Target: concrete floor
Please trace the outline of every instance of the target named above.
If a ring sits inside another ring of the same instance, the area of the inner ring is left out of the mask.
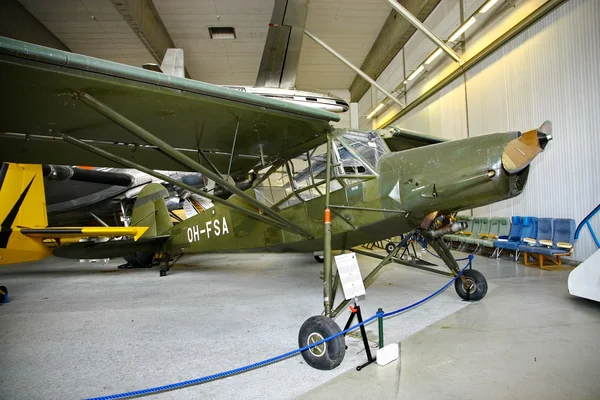
[[[0,268],[0,283],[9,287],[11,303],[0,306],[0,386],[2,399],[75,398],[104,395],[162,385],[204,376],[259,361],[297,348],[297,333],[303,321],[322,310],[320,268],[309,255],[216,255],[188,257],[164,279],[154,270],[116,270],[117,261],[104,265],[54,260]],[[386,343],[401,341],[401,360],[381,368],[375,364],[358,373],[353,369],[366,358],[359,339],[347,338],[349,347],[342,365],[333,371],[313,371],[299,356],[244,374],[151,397],[161,399],[214,398],[261,399],[288,399],[305,394],[305,398],[372,398],[379,392],[381,398],[525,398],[599,398],[598,366],[600,304],[568,297],[565,272],[544,272],[506,262],[477,257],[474,266],[483,272],[490,282],[490,291],[484,301],[466,306],[451,289],[414,311],[385,321]],[[379,306],[388,312],[417,300],[440,288],[448,278],[395,265],[387,267],[362,304],[365,316],[371,316]],[[358,258],[364,275],[376,265],[376,261],[363,257]],[[369,337],[375,342],[377,326],[368,326]],[[342,327],[348,317],[346,312],[336,320]]]

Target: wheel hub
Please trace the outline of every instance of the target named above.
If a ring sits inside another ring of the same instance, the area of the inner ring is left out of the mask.
[[[310,353],[316,357],[320,357],[324,355],[326,351],[327,347],[327,343],[322,343],[309,349]],[[307,345],[311,345],[320,341],[324,339],[324,338],[321,334],[317,332],[312,332],[308,337],[307,341]]]
[[[468,292],[473,293],[477,288],[477,286],[475,282],[472,278],[466,277],[468,278],[463,279],[463,287],[466,292]]]

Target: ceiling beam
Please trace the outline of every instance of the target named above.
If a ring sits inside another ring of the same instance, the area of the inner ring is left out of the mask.
[[[0,3],[0,36],[4,36],[15,39],[31,43],[66,51],[71,50],[48,29],[21,4],[16,0],[2,0]]]
[[[159,14],[151,0],[111,0],[112,3],[144,45],[160,66],[166,53],[167,49],[176,47],[161,19]],[[190,77],[186,69],[185,76]]]
[[[405,45],[417,29],[393,9],[380,31],[377,38],[362,64],[360,69],[373,78],[377,79],[383,71]],[[398,2],[420,21],[423,22],[442,0],[398,0]],[[358,102],[370,87],[370,84],[357,75],[350,86],[351,102]]]

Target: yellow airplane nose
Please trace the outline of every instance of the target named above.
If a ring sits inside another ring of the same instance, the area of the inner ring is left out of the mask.
[[[550,140],[552,140],[552,123],[546,120],[538,129],[525,132],[519,137],[509,142],[505,147],[501,158],[503,167],[508,174],[515,174],[527,167],[536,156],[543,151]]]

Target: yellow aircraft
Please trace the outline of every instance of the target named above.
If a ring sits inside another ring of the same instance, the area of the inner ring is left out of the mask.
[[[52,245],[58,245],[62,241],[76,241],[85,237],[110,237],[131,236],[137,241],[146,231],[149,227],[47,227],[47,219],[42,169],[41,165],[3,163],[0,172],[0,217],[2,221],[0,229],[0,265],[21,262],[40,260],[50,255]],[[44,239],[50,240],[49,244],[44,243]]]

